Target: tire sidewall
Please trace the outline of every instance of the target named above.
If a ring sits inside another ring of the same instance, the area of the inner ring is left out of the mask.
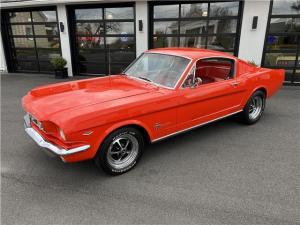
[[[113,175],[118,175],[126,172],[132,169],[137,163],[141,156],[143,151],[144,143],[143,137],[137,129],[129,127],[127,128],[122,128],[110,134],[104,141],[99,149],[95,159],[97,165],[102,167],[105,171],[106,172]],[[139,145],[138,149],[138,153],[136,157],[133,162],[124,168],[122,169],[116,169],[111,166],[108,162],[107,160],[107,156],[110,144],[119,137],[125,134],[129,134],[133,136],[137,139]]]
[[[251,124],[253,124],[257,122],[262,116],[263,115],[266,103],[266,98],[265,93],[259,90],[255,92],[254,92],[250,98],[249,99],[245,107],[244,108],[243,112],[244,118],[246,123]],[[250,116],[249,110],[251,103],[251,99],[257,96],[260,96],[262,99],[262,104],[263,102],[262,108],[259,115],[254,119],[251,119]]]

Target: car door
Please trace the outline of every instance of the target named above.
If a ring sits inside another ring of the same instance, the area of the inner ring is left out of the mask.
[[[186,129],[194,126],[221,118],[234,113],[241,109],[241,102],[243,94],[243,88],[240,82],[236,79],[235,72],[235,61],[231,59],[233,63],[233,67],[232,76],[230,79],[219,80],[214,82],[209,83],[201,84],[197,86],[191,86],[183,87],[179,88],[178,93],[179,97],[178,116],[177,122],[179,130]],[[197,72],[196,66],[196,62],[194,66],[194,71]],[[212,74],[218,73],[218,70],[214,70]]]

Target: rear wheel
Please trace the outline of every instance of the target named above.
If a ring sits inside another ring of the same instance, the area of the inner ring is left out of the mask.
[[[265,93],[262,91],[258,90],[251,96],[240,115],[243,122],[250,125],[255,123],[260,119],[263,114],[265,108],[266,98]]]
[[[95,158],[96,165],[104,169],[104,171],[110,174],[116,175],[121,174],[128,171],[134,167],[142,154],[143,149],[144,145],[144,140],[142,134],[137,129],[130,127],[125,127],[115,131],[108,136],[104,141]]]

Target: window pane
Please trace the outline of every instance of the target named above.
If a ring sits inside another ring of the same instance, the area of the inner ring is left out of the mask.
[[[105,18],[109,20],[114,19],[132,19],[134,18],[134,14],[133,7],[123,7],[121,8],[105,8]]]
[[[273,18],[272,20],[271,18],[270,29],[269,33],[278,33],[295,32],[300,32],[300,18]]]
[[[59,50],[52,49],[48,50],[50,49],[40,49],[36,50],[38,51],[38,56],[39,60],[50,60],[58,56],[60,56],[60,54]]]
[[[100,35],[104,34],[104,24],[102,23],[78,23],[76,24],[77,34],[80,35],[84,35],[88,36],[93,35]]]
[[[36,44],[37,48],[59,48],[60,44],[60,42],[58,38],[36,38]]]
[[[31,22],[30,12],[10,12],[9,14],[10,22]]]
[[[153,37],[153,46],[154,48],[169,47],[177,47],[178,45],[178,38],[176,37]]]
[[[79,65],[79,71],[80,73],[93,74],[106,74],[106,66],[103,62],[103,64],[99,63],[90,63],[80,62]]]
[[[181,7],[181,17],[189,17],[187,18],[196,17],[203,17],[207,16],[208,6],[208,4],[206,3],[197,3],[193,4],[182,4]]]
[[[285,67],[294,67],[295,63],[296,55],[292,53],[266,53],[265,58],[264,66],[276,66],[284,68]]]
[[[36,22],[56,22],[57,20],[56,15],[56,11],[33,11],[32,13],[33,21]]]
[[[180,24],[180,33],[183,34],[202,34],[206,32],[206,29],[207,21],[203,20],[199,20],[195,21],[181,21]]]
[[[180,47],[192,47],[201,48],[205,48],[206,37],[181,37],[180,40]]]
[[[125,35],[130,34],[134,34],[134,23],[132,22],[107,22],[106,25],[106,33],[109,34],[123,34]]]
[[[294,82],[300,82],[300,69],[296,69],[295,74],[293,78]]]
[[[120,49],[135,50],[135,42],[133,37],[107,37],[106,40],[106,44],[112,49]]]
[[[32,25],[11,25],[12,33],[14,35],[33,35]]]
[[[270,50],[278,50],[287,49],[294,50],[296,51],[298,43],[299,43],[299,38],[296,36],[278,36],[268,35],[267,42],[267,49]]]
[[[78,56],[79,61],[84,62],[105,62],[105,52],[103,48],[103,50],[97,49],[80,49],[79,52],[79,58]]]
[[[219,16],[217,17],[226,16],[236,16],[238,15],[239,3],[240,2],[220,2],[218,3],[211,3],[210,6],[210,16]]]
[[[34,39],[32,38],[13,38],[14,44],[15,47],[20,48],[34,48]]]
[[[16,64],[16,69],[19,71],[37,71],[38,69],[36,61],[17,61]]]
[[[40,71],[43,72],[54,72],[54,68],[52,64],[49,62],[43,62],[39,61]]]
[[[36,56],[35,49],[31,48],[33,49],[16,49],[15,52],[17,59],[24,60],[36,60]]]
[[[236,33],[237,25],[237,20],[235,19],[230,20],[226,20],[222,19],[223,20],[210,20],[209,22],[208,33]]]
[[[179,16],[179,5],[156,5],[158,6],[154,6],[154,14],[153,16],[156,20],[156,18],[178,18]]]
[[[130,63],[130,62],[126,63],[112,63],[111,66],[111,74],[116,74],[121,73],[127,68]]]
[[[273,4],[273,8],[272,13],[273,15],[284,14],[300,14],[300,2],[296,0],[274,0]]]
[[[285,70],[285,79],[283,80],[287,81],[291,81],[292,79],[293,74],[293,70]]]
[[[58,29],[57,24],[48,24],[44,25],[34,25],[34,29],[35,35],[51,35],[58,36]]]
[[[118,50],[116,50],[110,52],[110,62],[115,63],[125,63],[123,62],[127,63],[128,61],[128,63],[132,62],[135,58],[136,57],[135,52],[131,51]]]
[[[83,49],[98,48],[104,48],[104,37],[77,37],[77,43],[78,47]]]
[[[223,36],[210,36],[208,37],[207,48],[210,49],[223,51],[221,50],[230,50],[234,49],[235,37],[233,36],[227,36],[221,35]]]
[[[101,8],[93,8],[91,9],[76,9],[75,12],[75,16],[76,20],[101,20],[103,19],[102,10]]]
[[[176,21],[168,21],[166,22],[154,22],[154,26],[153,30],[154,34],[174,34],[178,33],[178,22]]]

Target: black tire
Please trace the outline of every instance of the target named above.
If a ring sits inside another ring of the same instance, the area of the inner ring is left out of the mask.
[[[143,152],[144,144],[144,140],[143,136],[140,131],[132,127],[125,127],[117,130],[111,133],[104,141],[101,145],[98,151],[94,160],[97,166],[101,168],[107,173],[113,175],[119,175],[124,173],[128,171],[134,167],[137,163],[141,156]]]
[[[256,91],[256,93],[255,91],[249,99],[243,110],[240,114],[240,118],[242,122],[246,124],[251,125],[257,122],[262,116],[265,108],[266,100],[266,96],[264,92],[260,90]]]

